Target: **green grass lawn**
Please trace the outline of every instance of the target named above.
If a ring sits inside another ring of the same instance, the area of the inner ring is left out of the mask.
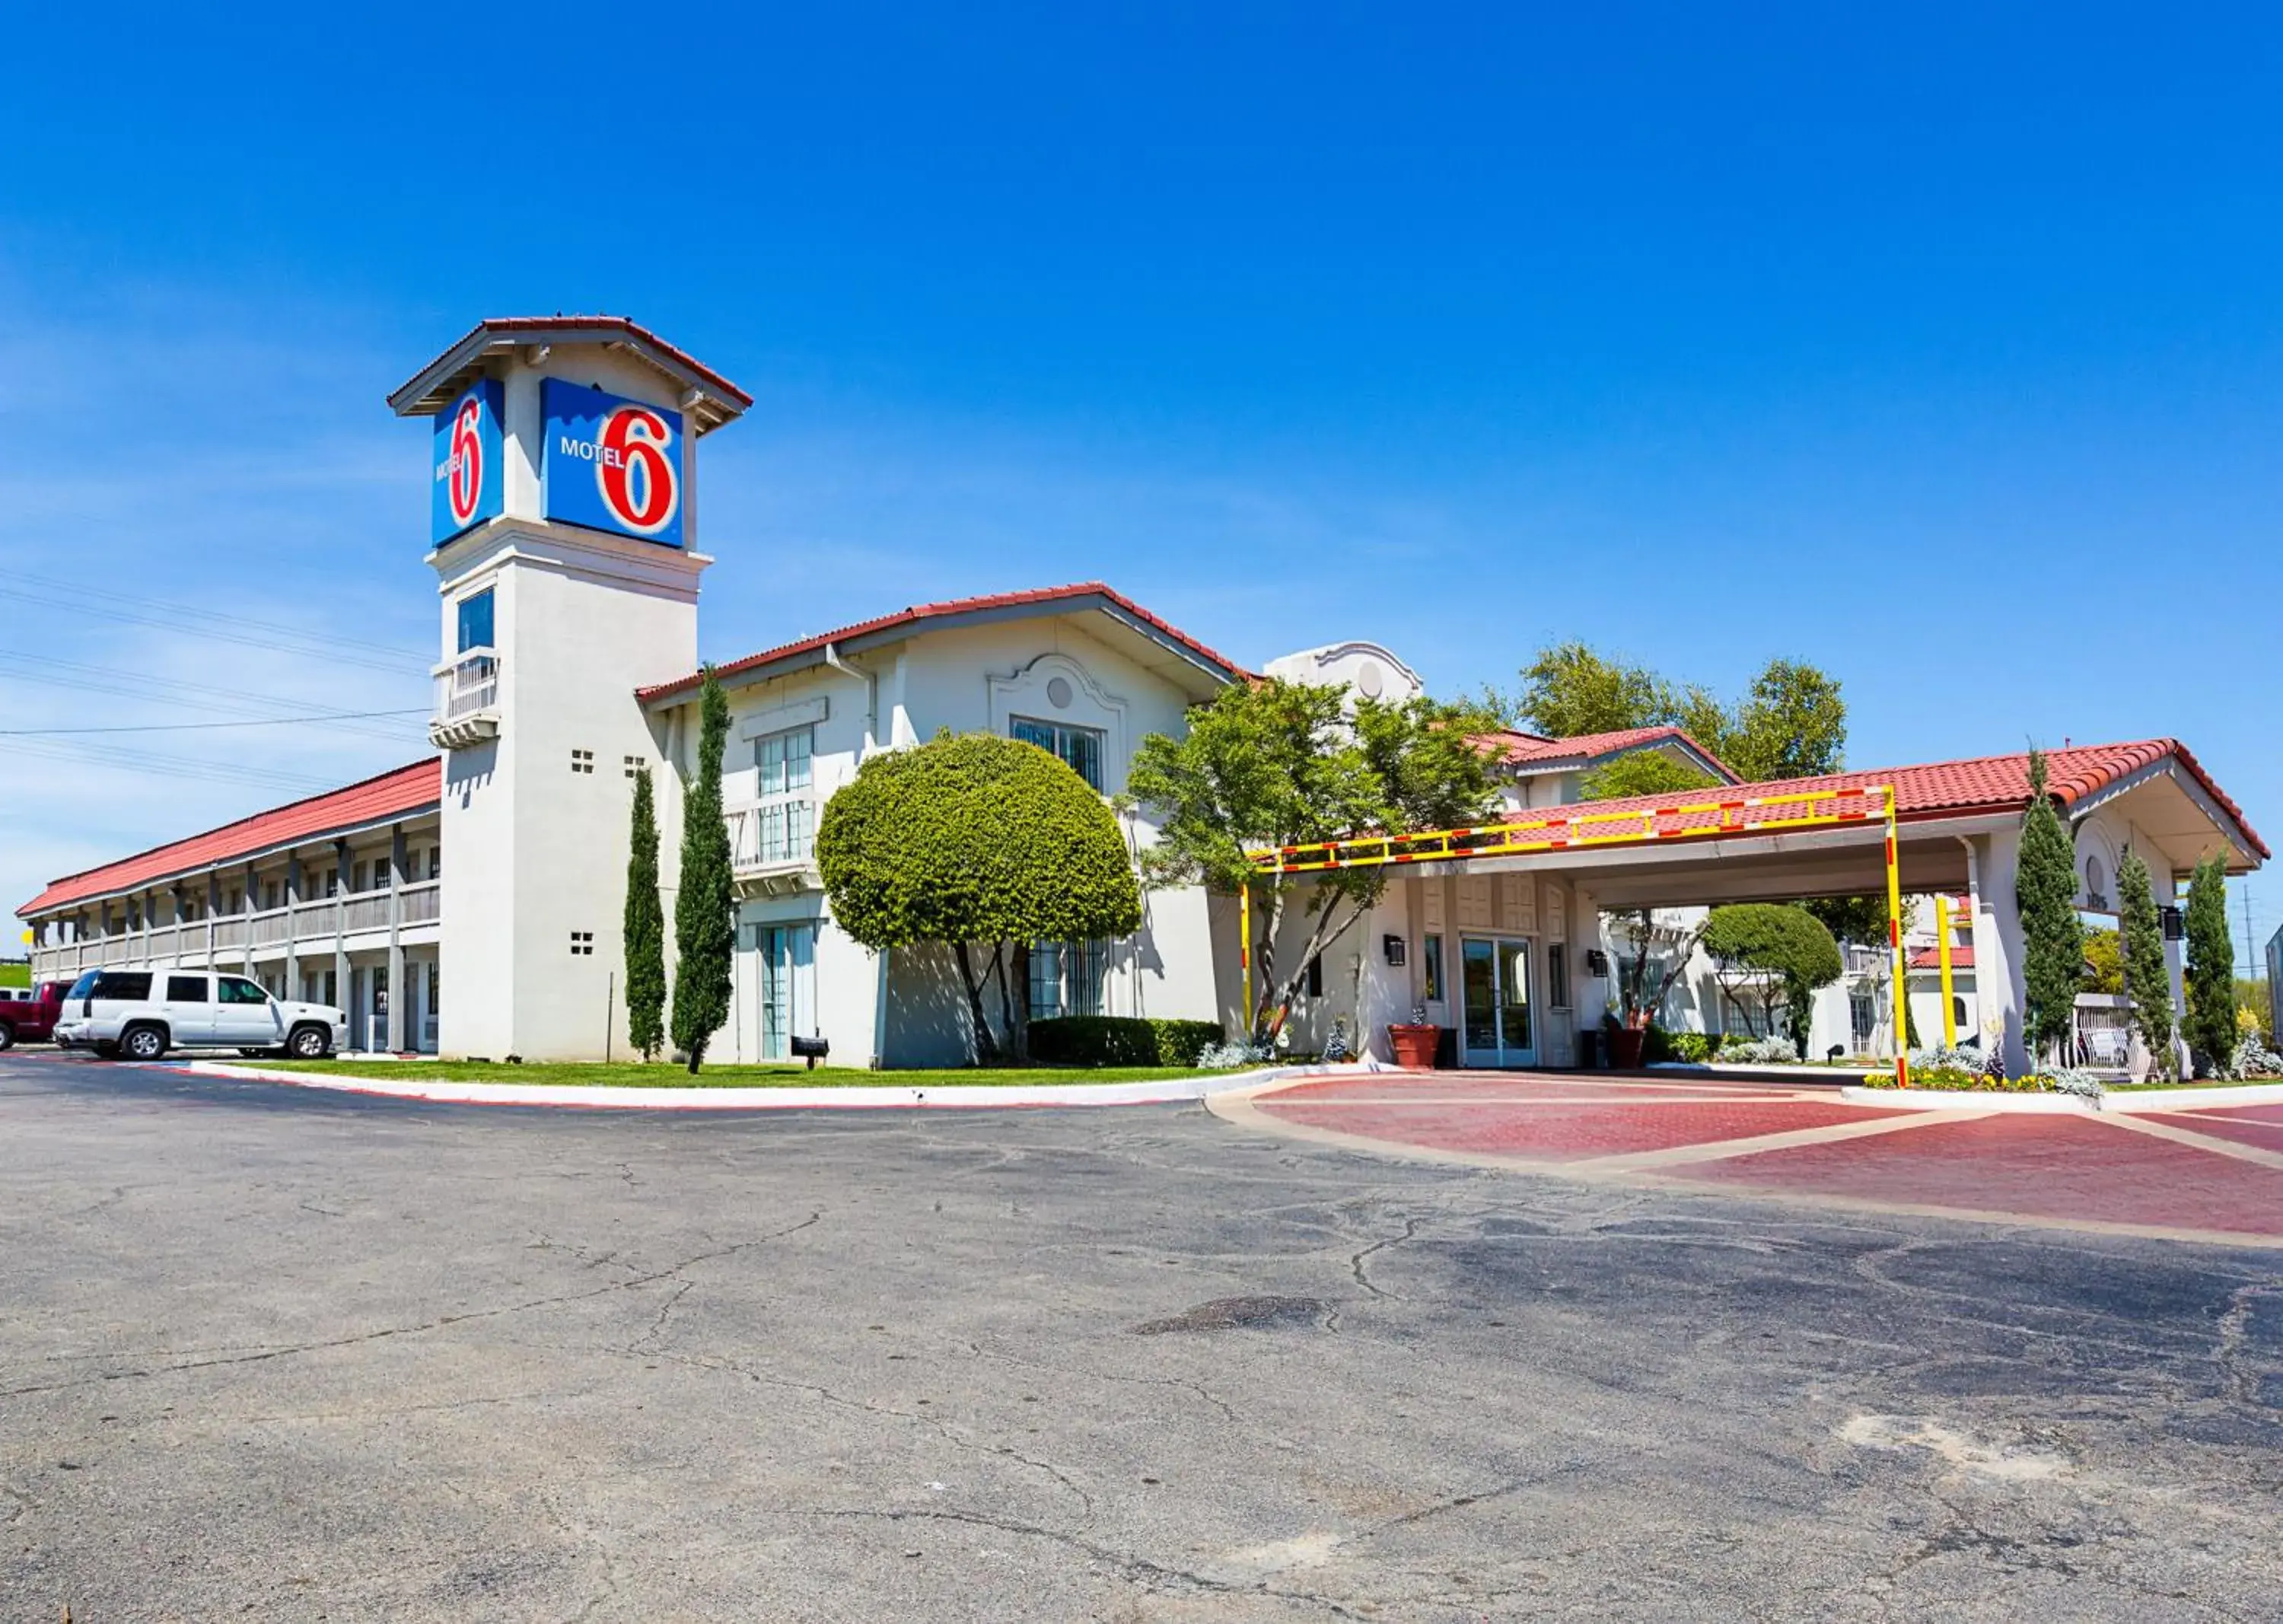
[[[28,988],[32,985],[30,964],[0,963],[0,987],[6,987]]]
[[[506,1064],[456,1061],[264,1060],[246,1063],[266,1069],[371,1078],[412,1078],[534,1085],[603,1087],[902,1087],[914,1088],[1126,1082],[1206,1075],[1197,1069],[1175,1067],[1017,1068],[872,1071],[860,1068],[821,1066],[811,1072],[799,1066],[706,1066],[694,1078],[682,1066],[663,1064]]]

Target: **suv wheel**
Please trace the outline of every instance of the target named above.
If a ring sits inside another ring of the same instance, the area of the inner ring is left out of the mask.
[[[329,1047],[328,1035],[322,1029],[314,1026],[304,1026],[295,1029],[289,1038],[287,1049],[290,1057],[303,1059],[320,1059],[326,1056]]]
[[[16,1040],[13,1027],[4,1022],[0,1022],[0,1051],[4,1051],[12,1047]]]
[[[120,1040],[120,1049],[129,1059],[140,1062],[151,1062],[161,1059],[167,1052],[168,1045],[166,1034],[160,1027],[151,1025],[138,1025],[129,1029]]]

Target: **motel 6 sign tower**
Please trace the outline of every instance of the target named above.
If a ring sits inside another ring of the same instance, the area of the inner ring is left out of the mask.
[[[590,1059],[625,1051],[623,999],[616,996],[631,778],[649,772],[658,793],[661,829],[678,829],[680,774],[695,743],[656,735],[634,694],[697,669],[697,595],[707,558],[697,550],[697,446],[702,436],[742,415],[751,398],[709,368],[624,317],[559,316],[485,320],[388,397],[398,415],[432,419],[427,559],[439,578],[440,640],[431,738],[443,753],[441,901],[447,995],[438,1013],[443,1054]]]

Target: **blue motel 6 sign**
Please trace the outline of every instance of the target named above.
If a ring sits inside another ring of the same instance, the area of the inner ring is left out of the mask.
[[[435,421],[432,503],[432,544],[439,545],[503,511],[503,386],[496,379],[481,379],[471,386]]]
[[[677,548],[682,544],[682,468],[683,419],[682,413],[556,379],[542,380],[544,517],[551,519]]]

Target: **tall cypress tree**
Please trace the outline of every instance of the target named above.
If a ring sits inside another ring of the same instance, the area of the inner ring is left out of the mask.
[[[687,1054],[689,1072],[698,1072],[709,1040],[726,1023],[730,1009],[735,926],[732,861],[722,808],[721,766],[730,716],[726,696],[712,668],[706,668],[701,699],[701,730],[697,774],[684,800],[681,865],[674,917],[677,957],[672,1006],[672,1040]]]
[[[2074,906],[2077,889],[2073,842],[2046,791],[2047,766],[2043,753],[2033,748],[2029,755],[2030,800],[2023,816],[2016,870],[2016,899],[2023,938],[2026,1020],[2033,1065],[2048,1053],[2064,1050],[2073,1030],[2075,999],[2083,980],[2083,927]]]
[[[626,1001],[630,1040],[646,1061],[653,1059],[663,1042],[666,984],[664,956],[664,919],[658,886],[659,834],[656,820],[651,777],[646,769],[635,775],[623,924]]]
[[[2192,875],[2186,910],[2186,962],[2185,977],[2187,1009],[2183,1030],[2201,1074],[2223,1075],[2232,1061],[2236,1034],[2233,977],[2234,955],[2226,917],[2224,859],[2215,856],[2198,863]]]
[[[2118,873],[2121,946],[2124,988],[2131,1003],[2132,1022],[2162,1075],[2170,1077],[2175,1070],[2173,1046],[2175,1019],[2168,970],[2164,957],[2160,915],[2154,897],[2149,870],[2136,850],[2128,847]]]

